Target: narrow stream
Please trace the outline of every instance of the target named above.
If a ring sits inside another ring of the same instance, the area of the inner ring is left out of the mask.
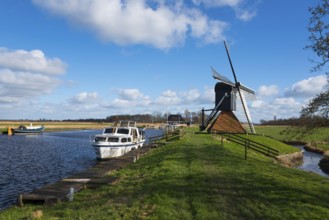
[[[318,166],[320,160],[322,159],[323,155],[316,153],[307,151],[302,148],[305,146],[293,146],[296,147],[303,151],[303,164],[297,167],[298,168],[304,170],[304,171],[313,172],[325,177],[329,178],[329,174],[324,173],[320,168],[319,165]]]

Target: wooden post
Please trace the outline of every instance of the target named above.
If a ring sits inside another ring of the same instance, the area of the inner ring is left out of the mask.
[[[245,139],[245,160],[247,160],[247,141]]]
[[[23,202],[23,198],[22,194],[19,194],[17,201],[17,205],[20,207],[23,207],[24,206]]]
[[[223,147],[223,136],[221,136],[221,147]]]
[[[75,191],[73,187],[70,187],[69,192],[69,197],[68,195],[69,201],[73,201],[74,197],[74,193]]]
[[[10,127],[8,127],[8,136],[9,136],[13,135],[12,128]]]

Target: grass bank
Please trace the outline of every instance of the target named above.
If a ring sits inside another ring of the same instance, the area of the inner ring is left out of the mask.
[[[74,201],[48,207],[42,206],[28,205],[22,208],[13,207],[0,213],[0,219],[31,219],[36,210],[42,214],[44,219],[189,219],[320,219],[329,218],[329,180],[318,175],[295,169],[283,167],[272,159],[253,152],[248,152],[248,159],[244,161],[244,149],[232,143],[225,142],[224,146],[209,134],[197,134],[187,133],[180,140],[167,144],[163,147],[155,149],[134,163],[125,168],[111,173],[119,179],[114,185],[106,186],[93,190],[86,189],[76,194]]]
[[[293,130],[287,126],[257,126],[255,127],[257,134],[269,136],[275,138],[275,139],[288,142],[289,141],[300,141],[311,144],[313,146],[321,149],[325,151],[329,149],[329,127],[317,128],[308,133],[303,133],[299,130],[297,129]]]

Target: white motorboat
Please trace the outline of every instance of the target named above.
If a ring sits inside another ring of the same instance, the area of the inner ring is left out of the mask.
[[[144,142],[145,142],[144,131],[140,129],[136,126],[136,122],[128,121],[120,121],[119,124],[112,127],[107,127],[104,129],[102,134],[95,135],[95,137],[92,143],[98,159],[102,159],[122,156],[126,153],[132,150],[143,146]]]

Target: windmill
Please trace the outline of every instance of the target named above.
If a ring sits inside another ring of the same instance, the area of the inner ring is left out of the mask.
[[[254,95],[255,93],[253,90],[241,84],[237,79],[228,49],[225,40],[224,43],[226,51],[232,72],[234,79],[234,83],[226,77],[218,73],[215,69],[211,68],[212,70],[213,78],[219,80],[215,87],[216,98],[215,99],[215,108],[208,110],[202,110],[204,116],[204,111],[212,111],[208,118],[204,121],[203,119],[201,127],[200,125],[200,130],[205,130],[209,125],[214,123],[217,118],[219,118],[220,111],[222,112],[224,111],[231,115],[230,117],[233,117],[236,122],[237,120],[232,111],[236,111],[236,101],[237,93],[241,101],[245,117],[246,117],[251,133],[255,133],[255,130],[253,124],[245,98],[244,93]]]

